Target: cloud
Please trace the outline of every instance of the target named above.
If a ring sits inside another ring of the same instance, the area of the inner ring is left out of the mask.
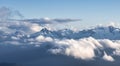
[[[5,7],[1,7],[0,10],[0,20],[1,22],[9,19],[16,19],[16,17],[22,18],[23,16],[19,11],[10,9],[11,8]]]
[[[62,18],[51,19],[47,17],[38,19],[39,18],[31,19],[21,19],[25,17],[17,10],[14,10],[7,7],[1,7],[0,10],[0,21],[3,22],[7,22],[5,21],[9,19],[10,21],[11,19],[11,22],[17,21],[24,22],[29,22],[36,23],[41,25],[42,23],[42,25],[47,24],[60,23],[65,23],[72,22],[81,21],[81,19],[76,19],[68,18],[60,19]]]
[[[45,37],[41,35],[37,37],[36,36],[36,40],[39,42],[50,42],[54,40],[50,37]]]
[[[39,26],[41,25],[36,24],[32,24],[30,28],[32,30],[35,32],[37,32],[41,30],[42,30],[43,27]]]
[[[104,59],[102,60],[113,62],[117,59],[112,56],[120,56],[120,51],[119,53],[120,49],[119,50],[120,46],[118,41],[112,41],[107,39],[107,40],[102,39],[98,40],[91,37],[87,38],[77,39],[79,40],[69,39],[61,40],[50,38],[52,37],[45,37],[41,35],[39,35],[39,36],[35,38],[35,41],[34,39],[31,41],[33,46],[38,47],[44,48],[48,51],[56,55],[59,54],[69,56],[71,56],[77,59],[88,60],[100,60],[95,58],[97,58]],[[17,45],[21,45],[19,44],[14,44]],[[50,43],[47,43],[48,42]]]
[[[26,21],[35,23],[42,24],[47,24],[60,23],[65,23],[72,22],[81,21],[81,19],[69,19],[71,18],[63,19],[54,19],[46,18],[43,18],[39,19],[25,19],[20,21]]]
[[[103,60],[104,58],[104,60],[113,62],[114,60],[112,56],[106,54],[108,53],[104,52]]]
[[[9,8],[5,7],[1,7],[0,10],[0,18],[1,20],[8,19],[10,16],[11,18],[11,10]]]
[[[38,64],[40,65],[43,63],[44,66],[45,63],[52,63],[55,62],[56,64],[54,66],[58,65],[62,63],[63,65],[61,66],[67,66],[63,64],[69,63],[66,65],[73,66],[76,64],[77,64],[77,66],[96,66],[104,66],[108,65],[110,66],[111,64],[115,66],[117,66],[117,63],[119,63],[120,53],[119,54],[120,49],[119,40],[115,41],[102,39],[96,39],[91,37],[87,38],[83,38],[75,40],[76,39],[64,39],[58,40],[60,39],[54,39],[50,37],[47,37],[40,35],[31,41],[32,43],[27,42],[24,44],[12,44],[7,43],[6,45],[4,42],[4,45],[0,45],[1,46],[0,51],[3,51],[4,48],[4,52],[1,52],[0,57],[0,58],[3,57],[0,60],[1,61],[5,60],[6,59],[9,63],[12,60],[14,60],[14,64],[15,63],[21,62],[21,65],[23,62],[23,64],[27,62],[27,63]],[[1,55],[7,53],[9,52],[9,54],[3,56]],[[29,62],[27,59],[25,58],[29,58]],[[15,56],[15,60],[14,58],[11,58]],[[24,65],[27,66],[31,66],[29,65]],[[12,50],[7,50],[10,49]],[[98,64],[101,63],[103,64]],[[7,55],[7,59],[6,57]],[[74,61],[73,59],[74,57]],[[13,51],[15,52],[12,52]],[[13,53],[10,53],[11,52]],[[57,61],[58,60],[60,61]],[[74,65],[71,65],[72,64]]]
[[[59,51],[59,53],[64,54],[68,56],[72,56],[76,58],[79,58],[85,60],[93,59],[95,56],[94,50],[98,47],[96,46],[101,47],[101,44],[100,46],[99,42],[92,38],[90,38],[86,39],[74,40],[72,39],[70,40],[56,41],[56,45],[57,44],[63,45],[63,48],[65,49],[61,49],[61,45],[60,48],[58,47],[59,48],[54,50],[53,48],[52,51],[53,53],[57,54],[58,52]],[[67,47],[64,48],[65,45]],[[61,52],[60,53],[61,50],[63,51]],[[57,53],[55,53],[56,50]]]
[[[114,42],[110,40],[104,40],[100,39],[102,40],[97,40],[91,37],[87,38],[85,38],[77,40],[71,39],[62,40],[58,41],[55,41],[55,45],[54,43],[55,48],[50,48],[52,49],[48,50],[54,54],[61,54],[69,56],[73,56],[74,58],[86,60],[92,60],[96,58],[96,57],[101,58],[105,59],[104,60],[113,62],[115,59],[111,56],[119,56],[120,54],[118,51],[118,50],[120,51],[118,48],[120,48],[120,47],[119,43]]]
[[[62,22],[64,23],[69,22],[81,21],[81,19],[73,19],[67,18],[69,19],[54,19],[52,20],[59,23],[63,23]]]

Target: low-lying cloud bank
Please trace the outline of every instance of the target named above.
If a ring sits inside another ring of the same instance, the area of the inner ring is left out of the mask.
[[[85,60],[96,60],[94,59],[98,58],[108,61],[112,62],[115,61],[114,56],[118,56],[120,55],[119,51],[120,53],[120,42],[118,41],[114,41],[106,39],[102,39],[98,40],[91,37],[87,38],[79,39],[80,40],[69,39],[61,40],[53,39],[49,37],[43,38],[43,36],[39,36],[38,38],[37,36],[37,41],[50,42],[52,42],[52,47],[49,49],[47,50],[53,53],[54,54],[61,54],[69,56],[73,56],[75,58]],[[44,43],[43,43],[39,45],[44,45]]]
[[[57,64],[53,65],[54,66],[58,64],[60,64],[61,65],[63,64],[65,66],[64,64],[67,62],[69,64],[65,64],[67,65],[72,64],[68,62],[73,62],[73,64],[79,63],[81,63],[75,66],[83,66],[81,65],[87,66],[89,66],[85,64],[94,64],[91,66],[96,66],[96,65],[100,66],[101,65],[105,66],[107,62],[107,65],[111,65],[117,66],[120,62],[119,63],[120,55],[120,40],[116,40],[102,39],[95,39],[91,37],[87,38],[83,38],[75,40],[76,39],[64,39],[60,40],[58,39],[54,39],[50,37],[46,37],[39,35],[41,36],[36,37],[36,39],[31,43],[22,44],[18,42],[18,43],[15,42],[11,43],[9,42],[5,44],[0,44],[1,48],[0,49],[1,54],[0,55],[1,58],[0,61],[5,62],[13,63],[22,64],[26,66],[28,65],[29,66],[38,65],[36,64],[41,65],[44,61],[45,59],[47,64],[51,63],[51,61],[54,64],[53,62],[57,63]],[[63,59],[64,61],[66,57],[66,61],[63,62]],[[67,61],[71,59],[71,61]],[[71,65],[69,66],[73,66],[75,65]],[[98,64],[101,63],[102,61],[102,64]],[[26,59],[30,58],[29,59],[29,60]],[[44,65],[47,66],[49,65]],[[6,54],[7,52],[7,56]],[[56,58],[56,62],[55,61]],[[82,63],[84,64],[81,64]]]
[[[27,48],[30,46],[34,47],[45,48],[47,51],[56,55],[60,55],[59,54],[73,57],[77,59],[88,60],[94,60],[103,59],[103,60],[112,62],[116,61],[116,58],[114,57],[118,56],[119,58],[120,54],[120,41],[118,40],[112,40],[114,41],[107,39],[95,39],[91,37],[87,38],[77,39],[79,40],[69,39],[60,40],[58,39],[53,39],[50,37],[46,37],[39,35],[41,36],[36,37],[36,39],[35,40],[31,40],[31,43],[22,44],[16,41],[17,42],[12,41],[14,42],[6,42],[5,46],[6,44],[6,46],[10,44],[10,45],[14,45],[19,47],[23,46]]]

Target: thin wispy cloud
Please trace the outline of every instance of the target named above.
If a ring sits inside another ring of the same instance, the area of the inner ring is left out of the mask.
[[[81,19],[74,19],[70,18],[60,19],[62,18],[55,19],[45,18],[42,18],[38,19],[25,19],[20,21],[26,21],[35,23],[40,24],[50,24],[59,23],[63,23],[76,22],[81,21]]]
[[[10,8],[3,6],[4,7],[0,7],[0,20],[1,22],[5,21],[9,19],[16,19],[16,17],[23,18],[24,16],[17,10],[13,10]]]

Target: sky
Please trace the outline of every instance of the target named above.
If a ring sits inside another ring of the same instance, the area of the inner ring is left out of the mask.
[[[120,0],[0,0],[0,7],[4,6],[7,7],[8,7],[15,10],[19,10],[25,17],[26,18],[41,18],[45,17],[54,18],[76,18],[74,19],[78,18],[83,20],[82,21],[75,24],[77,24],[88,25],[105,24],[112,22],[118,22],[119,24],[120,20],[120,15],[119,17],[120,13],[119,14],[120,10]]]

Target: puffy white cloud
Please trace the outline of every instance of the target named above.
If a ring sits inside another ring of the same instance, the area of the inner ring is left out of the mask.
[[[106,25],[104,26],[108,26],[119,27],[120,26],[119,22],[114,22],[112,21],[110,22]]]
[[[62,44],[60,45],[66,46],[68,46],[66,48],[62,49],[61,48],[61,47],[57,49],[54,50],[53,48],[52,52],[56,54],[58,53],[58,52],[62,53],[62,55],[64,50],[64,54],[70,56],[74,56],[76,58],[80,58],[85,60],[86,59],[91,59],[96,55],[94,53],[95,45],[94,45],[85,39],[76,40],[70,39],[72,40],[66,40],[60,41],[58,42],[57,40],[56,44]],[[61,49],[61,50],[60,51],[60,49]],[[55,52],[56,50],[56,53]],[[63,52],[61,52],[61,51],[62,51]],[[58,45],[58,46],[59,46],[59,45]]]
[[[87,38],[83,38],[78,40],[70,39],[61,40],[57,40],[53,42],[55,44],[51,45],[56,48],[52,48],[48,50],[54,54],[61,54],[69,56],[73,56],[75,58],[86,60],[91,60],[95,58],[96,57],[102,58],[107,61],[112,61],[110,62],[114,61],[114,58],[112,56],[114,55],[119,56],[120,54],[120,45],[115,41],[110,40],[106,39],[101,40],[103,39],[98,40],[91,37]],[[98,51],[97,55],[96,53],[95,49],[96,50]],[[110,49],[114,49],[115,50],[110,50]],[[108,50],[110,51],[107,51]]]
[[[107,39],[101,39],[100,42],[103,46],[103,47],[108,48],[116,49],[120,48],[120,44],[114,41]]]
[[[37,37],[36,36],[36,40],[40,42],[50,42],[54,40],[50,37],[45,37],[41,35]]]
[[[61,44],[69,46],[68,47],[64,49],[65,54],[69,56],[74,56],[76,58],[80,58],[85,60],[89,59],[93,59],[91,58],[95,57],[94,48],[95,50],[96,46],[99,46],[99,43],[96,42],[94,45],[94,41],[93,43],[89,40],[91,39],[93,41],[93,38],[89,38],[89,39],[84,39],[76,40],[70,39],[72,40],[65,40],[57,42],[55,43]]]
[[[41,25],[36,24],[32,24],[30,28],[32,30],[35,32],[41,31],[40,30],[44,27],[39,26]]]
[[[116,49],[113,53],[115,55],[120,56],[120,48]]]
[[[114,60],[112,57],[112,56],[106,54],[108,53],[104,52],[103,60],[104,58],[104,60],[113,62]]]

